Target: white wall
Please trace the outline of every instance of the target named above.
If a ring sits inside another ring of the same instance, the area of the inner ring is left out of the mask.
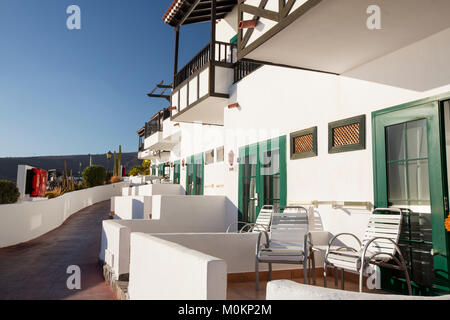
[[[287,202],[310,201],[373,201],[372,134],[371,113],[388,107],[450,91],[450,86],[441,87],[428,91],[420,92],[343,77],[292,69],[269,66],[264,66],[230,88],[230,103],[239,102],[240,109],[225,109],[225,155],[232,149],[236,157],[239,153],[239,147],[283,135],[287,135]],[[328,154],[328,123],[334,121],[356,116],[366,114],[366,150],[335,154]],[[318,209],[324,229],[333,233],[352,232],[361,237],[367,225],[368,211],[356,209],[334,209],[325,206]],[[308,128],[318,126],[318,157],[290,161],[290,152],[289,133]],[[238,166],[234,171],[225,170],[225,193],[230,200],[229,210],[236,210],[238,203]]]
[[[130,299],[136,300],[226,300],[226,263],[222,260],[184,247],[170,242],[147,235],[134,232],[131,236],[131,245],[133,249],[130,256],[130,279],[128,289]],[[155,261],[148,257],[158,257]],[[183,262],[181,267],[179,261]]]
[[[80,210],[99,202],[107,200],[114,196],[120,195],[123,187],[127,185],[127,182],[123,182],[72,192],[54,199],[4,205],[0,205],[0,247],[7,247],[28,241],[36,238],[62,225],[66,219]]]
[[[131,233],[131,246],[129,294],[131,299],[183,299],[187,297],[195,299],[210,299],[214,297],[218,299],[226,299],[227,274],[255,272],[255,251],[259,234],[255,233],[192,233],[174,234],[170,233],[160,234],[156,233],[152,234]],[[273,270],[301,269],[302,265],[274,264]],[[220,261],[224,264],[219,267],[216,265],[209,268],[202,267],[211,261]],[[208,282],[215,282],[214,286],[207,286],[198,279],[208,280]],[[263,263],[259,265],[262,272],[268,270],[267,264]],[[319,267],[323,264],[323,258],[316,262]],[[325,245],[327,241],[322,241],[319,245]],[[196,265],[191,263],[197,261]],[[155,240],[157,237],[160,241]]]
[[[152,220],[105,220],[103,224],[101,249],[99,255],[100,260],[105,261],[114,271],[116,277],[129,272],[129,236],[132,232],[153,233],[161,233],[224,232],[230,224],[236,221],[236,214],[228,214],[225,209],[226,207],[226,200],[224,196],[152,196],[152,216],[160,218]],[[110,261],[108,262],[107,256],[110,256]]]
[[[115,197],[111,198],[111,201],[114,202],[114,219],[150,219],[150,215],[152,214],[152,196],[123,196],[119,197]]]
[[[184,195],[185,191],[181,185],[169,184],[163,184],[160,183],[156,184],[151,184],[138,186],[134,187],[124,188],[122,194],[124,196],[141,196],[164,195]]]
[[[287,280],[277,280],[275,281],[271,281],[267,284],[266,291],[266,299],[269,300],[450,300],[450,295],[446,295],[438,297],[410,296],[363,293],[340,290],[306,285]]]

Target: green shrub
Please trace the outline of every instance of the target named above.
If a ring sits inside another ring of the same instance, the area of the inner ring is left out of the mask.
[[[105,184],[106,174],[106,170],[103,166],[94,165],[84,169],[82,175],[83,181],[83,185],[87,188],[89,188]]]
[[[0,204],[12,204],[17,202],[19,198],[20,194],[18,189],[17,186],[13,182],[5,180],[0,180]]]

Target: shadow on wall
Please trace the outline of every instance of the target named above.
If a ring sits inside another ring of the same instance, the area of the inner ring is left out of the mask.
[[[225,197],[225,201],[226,219],[227,219],[225,224],[227,228],[232,224],[234,225],[230,227],[230,232],[237,232],[237,228],[238,226],[235,222],[239,221],[238,220],[239,209],[234,204],[228,197]],[[226,230],[223,231],[226,232]]]
[[[136,199],[133,199],[132,202],[132,219],[145,219],[144,204],[145,201],[140,201]]]

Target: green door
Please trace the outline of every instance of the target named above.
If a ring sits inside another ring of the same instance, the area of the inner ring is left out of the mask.
[[[399,245],[408,265],[414,293],[416,295],[436,295],[449,290],[448,271],[448,240],[444,225],[447,209],[445,209],[447,193],[445,187],[447,183],[445,175],[446,169],[445,159],[442,150],[441,120],[440,105],[438,101],[412,103],[376,112],[373,115],[374,198],[376,207],[396,207],[405,209]],[[396,292],[407,293],[403,274],[398,272],[382,268],[381,277],[382,289]]]
[[[174,174],[173,183],[176,184],[180,184],[180,162],[179,160],[174,162]]]
[[[152,175],[155,176],[157,175],[156,165],[152,165]]]
[[[282,206],[286,205],[286,137],[283,136],[278,138],[243,147],[239,149],[239,221],[248,222],[255,222],[262,207],[266,205]]]
[[[187,158],[186,165],[186,195],[204,195],[204,162],[203,153],[201,153]]]

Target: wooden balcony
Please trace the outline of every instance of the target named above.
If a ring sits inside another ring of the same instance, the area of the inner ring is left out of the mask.
[[[234,65],[236,61],[237,53],[237,45],[216,41],[214,48],[214,56],[212,56],[211,51],[212,46],[209,44],[204,48],[185,66],[174,76],[174,88],[171,95],[171,105],[177,109],[172,112],[172,120],[179,122],[201,123],[219,125],[223,125],[223,108],[227,105],[229,88],[234,83]]]

